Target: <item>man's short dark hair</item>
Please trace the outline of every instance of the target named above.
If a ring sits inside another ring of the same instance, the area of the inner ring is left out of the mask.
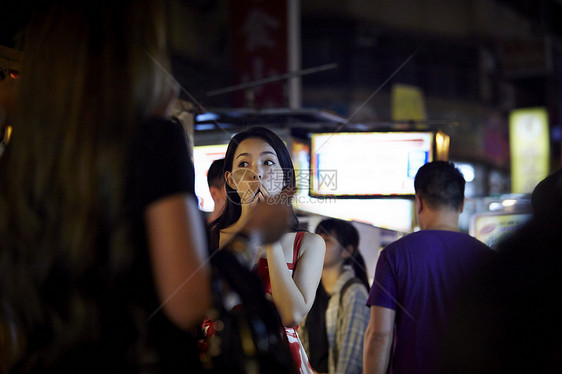
[[[414,185],[416,193],[433,209],[448,207],[458,210],[462,207],[464,199],[465,180],[461,172],[455,166],[452,162],[440,161],[435,161],[424,165],[418,170],[415,178]]]
[[[224,173],[224,158],[214,160],[208,170],[207,177],[208,186],[221,187],[225,184]]]

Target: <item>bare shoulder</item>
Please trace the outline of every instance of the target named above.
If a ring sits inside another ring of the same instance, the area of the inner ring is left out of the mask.
[[[325,252],[325,242],[319,235],[305,231],[300,247],[298,256],[299,260],[306,253],[306,257],[323,257]],[[292,260],[293,252],[293,245],[294,245],[297,232],[292,232],[284,234],[280,241],[288,263]]]
[[[309,232],[305,232],[303,238],[299,255],[299,257],[306,253],[317,254],[323,256],[325,251],[325,243],[324,239],[320,236],[314,233]]]

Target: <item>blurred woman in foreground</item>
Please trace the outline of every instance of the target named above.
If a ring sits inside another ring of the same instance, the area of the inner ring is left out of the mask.
[[[25,58],[13,122],[14,134],[0,162],[0,371],[29,372],[41,371],[68,372],[179,371],[199,368],[193,338],[185,330],[197,324],[211,302],[208,271],[203,262],[206,246],[204,230],[194,197],[193,174],[185,135],[180,125],[163,119],[176,94],[176,88],[155,62],[168,67],[163,6],[157,1],[101,1],[57,1],[48,9],[38,10],[29,27],[25,42]]]

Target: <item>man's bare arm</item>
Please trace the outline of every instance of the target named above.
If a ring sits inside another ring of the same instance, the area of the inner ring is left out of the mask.
[[[395,316],[395,311],[391,309],[372,305],[371,309],[370,320],[365,334],[363,356],[363,374],[382,374],[386,373],[388,368],[393,337]]]

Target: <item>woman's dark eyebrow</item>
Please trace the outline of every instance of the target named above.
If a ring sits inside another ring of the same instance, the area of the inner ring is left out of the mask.
[[[261,155],[268,154],[275,155],[276,157],[276,153],[272,151],[265,151],[261,153]],[[236,155],[236,160],[237,159],[242,156],[249,156],[250,154],[246,152],[247,153],[242,153],[237,156]]]
[[[236,155],[236,159],[242,157],[243,156],[247,156],[250,154],[248,153],[243,153],[239,154],[237,157]]]

